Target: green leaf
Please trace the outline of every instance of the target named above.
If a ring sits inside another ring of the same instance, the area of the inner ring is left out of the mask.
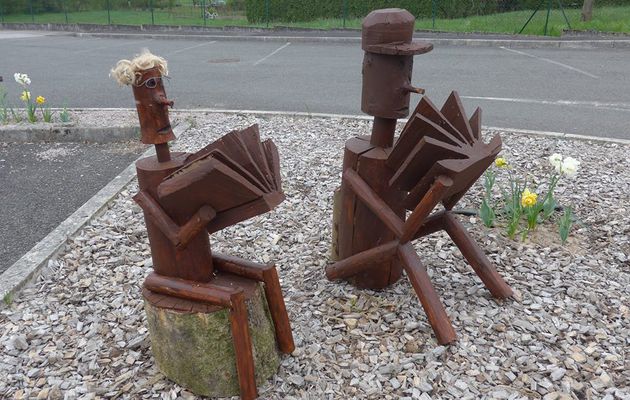
[[[494,221],[496,216],[494,210],[488,204],[485,198],[484,200],[483,198],[482,203],[480,209],[480,216],[483,222],[486,227],[492,227]]]

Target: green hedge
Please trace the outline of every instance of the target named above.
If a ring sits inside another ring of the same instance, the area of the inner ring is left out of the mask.
[[[265,22],[267,19],[266,2],[268,2],[269,21],[294,22],[309,21],[328,18],[340,18],[344,15],[344,0],[245,0],[247,17],[249,22]],[[533,9],[539,4],[540,0],[436,0],[436,17],[441,18],[458,18],[473,15],[483,15],[516,10]],[[347,0],[347,18],[362,18],[374,9],[398,7],[406,9],[418,18],[431,17],[432,13],[432,0]],[[608,5],[627,5],[628,0],[598,0],[595,6]],[[583,0],[563,0],[564,7],[581,7]]]

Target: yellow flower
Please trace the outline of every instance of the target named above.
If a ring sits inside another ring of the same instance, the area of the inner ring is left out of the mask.
[[[46,101],[45,97],[41,96],[38,96],[36,99],[37,104],[43,105]]]
[[[30,100],[31,96],[29,91],[24,90],[21,95],[20,97],[22,101],[26,102]]]
[[[530,192],[530,190],[526,188],[522,193],[521,201],[521,205],[524,207],[529,207],[533,206],[537,203],[537,199],[538,195],[536,193]]]
[[[506,168],[508,165],[506,158],[500,157],[495,160],[495,165],[500,168]]]

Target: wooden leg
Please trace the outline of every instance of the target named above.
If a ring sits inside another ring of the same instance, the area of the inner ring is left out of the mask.
[[[290,354],[294,351],[295,347],[290,324],[277,272],[276,267],[272,266],[271,268],[264,270],[263,274],[264,280],[264,287],[268,305],[275,328],[276,338],[280,351],[286,354]]]
[[[329,280],[347,279],[355,275],[360,272],[364,271],[366,267],[372,267],[393,257],[396,253],[396,249],[398,245],[398,241],[392,241],[382,245],[362,252],[347,258],[332,265],[326,267],[326,275]]]
[[[440,344],[447,344],[456,340],[456,334],[452,326],[449,318],[439,298],[419,257],[416,253],[411,243],[407,243],[398,247],[398,255],[418,297],[427,315],[429,322],[433,329]]]
[[[464,227],[452,213],[446,212],[443,218],[445,228],[448,234],[467,260],[484,284],[495,298],[506,298],[513,295],[513,291],[507,284],[492,265],[482,250],[478,245],[470,236]]]
[[[213,259],[217,269],[250,279],[259,281],[264,283],[265,293],[267,302],[274,325],[278,346],[281,352],[288,354],[292,353],[295,348],[291,329],[281,288],[279,283],[279,279],[275,265],[271,264],[261,264],[235,257],[215,253]]]
[[[231,330],[233,339],[236,358],[237,370],[240,389],[241,399],[246,400],[254,400],[258,396],[255,377],[254,358],[253,360],[251,337],[250,338],[247,310],[243,293],[241,292],[231,296],[232,304],[230,315]]]

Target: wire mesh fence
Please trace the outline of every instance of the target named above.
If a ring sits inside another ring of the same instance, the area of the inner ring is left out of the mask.
[[[417,29],[477,31],[481,32],[524,33],[542,34],[542,29],[554,33],[579,21],[583,0],[353,0],[95,0],[0,0],[0,22],[29,23],[150,25],[233,26],[290,26],[331,29],[348,28],[360,28],[361,20],[371,11],[378,8],[399,7],[407,9],[417,17]],[[597,6],[627,6],[629,0],[597,0]]]

